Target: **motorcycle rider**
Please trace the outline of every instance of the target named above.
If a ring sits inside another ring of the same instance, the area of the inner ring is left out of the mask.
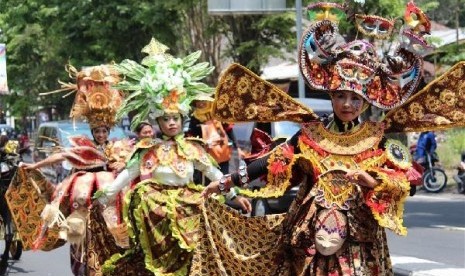
[[[428,153],[431,157],[431,161],[434,166],[435,162],[439,161],[436,151],[437,146],[436,137],[435,133],[432,131],[427,131],[421,133],[419,138],[417,142],[416,149],[414,157],[414,161],[415,161],[420,164],[425,168],[427,164],[427,160],[426,157]]]

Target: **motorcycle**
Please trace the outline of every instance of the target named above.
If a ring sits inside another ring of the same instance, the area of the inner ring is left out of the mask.
[[[5,275],[8,265],[8,261],[10,257],[14,260],[19,260],[22,254],[22,244],[17,234],[10,212],[9,208],[5,199],[5,194],[16,171],[21,158],[20,155],[15,153],[17,146],[15,148],[15,141],[9,141],[0,157],[0,191],[1,195],[0,200],[1,230],[0,233],[5,241],[5,245],[3,253],[1,256],[0,265],[0,275]]]
[[[437,159],[432,157],[428,152],[426,155],[425,161],[422,165],[424,166],[425,170],[423,174],[423,187],[426,191],[434,193],[438,193],[442,191],[446,187],[447,183],[447,176],[444,170],[434,165]]]
[[[446,187],[447,183],[447,176],[444,170],[438,167],[437,167],[435,163],[440,160],[436,157],[438,156],[433,156],[429,153],[427,153],[424,160],[418,160],[417,163],[423,167],[423,171],[421,185],[427,192],[435,193],[439,193]],[[416,145],[410,146],[410,152],[413,157],[416,150]],[[416,193],[416,186],[411,186],[411,195]]]

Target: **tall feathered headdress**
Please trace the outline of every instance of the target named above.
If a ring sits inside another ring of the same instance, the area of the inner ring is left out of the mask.
[[[153,118],[159,117],[166,113],[179,113],[185,116],[189,114],[192,100],[212,100],[213,88],[199,81],[212,72],[213,68],[206,62],[196,63],[202,53],[199,51],[195,52],[183,58],[177,58],[165,53],[169,48],[152,38],[151,42],[141,50],[149,55],[144,58],[140,64],[131,60],[125,60],[115,66],[116,70],[124,76],[124,79],[114,87],[129,92],[127,97],[118,113],[120,116],[134,110],[138,110],[138,114],[132,120],[132,128],[140,122],[146,119],[149,115]]]

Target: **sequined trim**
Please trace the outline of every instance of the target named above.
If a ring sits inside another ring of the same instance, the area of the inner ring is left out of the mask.
[[[318,122],[304,124],[302,125],[303,134],[312,140],[325,151],[333,154],[350,155],[358,154],[369,149],[376,148],[383,135],[383,126],[381,123],[369,122],[365,122],[360,125],[358,129],[353,132],[347,133],[333,133],[326,129],[322,123]]]

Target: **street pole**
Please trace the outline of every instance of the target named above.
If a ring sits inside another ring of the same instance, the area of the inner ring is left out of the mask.
[[[299,46],[302,34],[302,0],[296,0],[296,24],[297,44],[297,58],[300,59],[299,48]],[[304,81],[301,73],[299,68],[298,73],[298,94],[299,98],[305,98],[305,90]]]

